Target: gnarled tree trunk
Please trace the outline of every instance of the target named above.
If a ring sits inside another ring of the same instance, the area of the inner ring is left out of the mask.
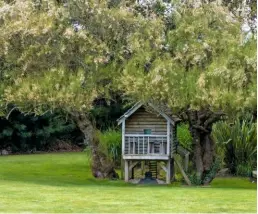
[[[211,136],[212,128],[213,123],[214,123],[221,119],[221,116],[225,114],[221,113],[215,113],[209,110],[205,109],[206,110],[188,110],[187,115],[189,123],[189,129],[193,139],[193,162],[195,166],[197,178],[205,185],[210,183],[214,179],[217,170],[215,164],[215,145],[213,140]]]
[[[101,149],[99,144],[99,140],[97,137],[96,132],[92,123],[88,117],[88,115],[82,113],[76,112],[72,112],[72,116],[77,125],[84,135],[92,154],[91,167],[92,173],[94,177],[99,178],[108,178],[113,179],[118,178],[118,174],[115,171],[114,165],[113,163],[108,157]]]

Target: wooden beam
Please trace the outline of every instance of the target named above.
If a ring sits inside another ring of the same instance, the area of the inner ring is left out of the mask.
[[[170,158],[167,162],[167,166],[166,179],[166,183],[169,184],[171,183],[171,171],[170,162]]]
[[[170,154],[172,159],[174,155],[173,153],[174,149],[173,150],[174,146],[174,138],[177,136],[174,136],[174,134],[173,130],[175,127],[175,126],[174,124],[171,128],[170,126],[170,133],[171,133],[170,146],[171,149]]]
[[[170,165],[172,166],[170,166],[171,172],[171,181],[174,181],[175,179],[175,169],[174,162],[174,158],[171,158],[170,161],[171,161]]]
[[[141,166],[142,176],[144,176],[145,166],[145,161],[141,161]]]
[[[130,171],[140,162],[138,161],[134,161],[136,162],[132,162],[132,163],[129,167],[129,171]]]
[[[161,164],[160,163],[160,167],[167,173],[167,168]]]
[[[129,166],[128,162],[130,161],[126,160],[125,161],[124,173],[125,181],[128,182],[129,180]]]
[[[131,109],[130,109],[122,116],[117,120],[119,126],[125,119],[126,119],[142,106],[144,104],[141,102],[136,103]]]
[[[167,135],[160,135],[146,134],[125,134],[126,137],[167,137]]]
[[[189,186],[191,186],[191,182],[186,174],[183,169],[183,168],[180,163],[176,158],[175,156],[174,159],[180,171],[184,178],[184,179]]]
[[[121,179],[124,179],[124,174],[125,166],[124,168],[125,164],[124,162],[125,162],[122,158],[121,160]]]
[[[170,156],[170,121],[167,121],[167,155]]]
[[[169,158],[169,156],[165,155],[162,156],[158,154],[157,155],[153,154],[152,155],[150,154],[148,155],[123,155],[123,159],[126,160],[168,160]]]
[[[124,156],[125,150],[125,120],[123,120],[122,125],[122,153]]]

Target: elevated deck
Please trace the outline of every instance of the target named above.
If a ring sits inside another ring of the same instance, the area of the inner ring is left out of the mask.
[[[167,135],[156,135],[136,134],[125,134],[125,144],[123,154],[123,159],[130,160],[168,160],[170,156],[169,149],[170,145],[167,142]]]

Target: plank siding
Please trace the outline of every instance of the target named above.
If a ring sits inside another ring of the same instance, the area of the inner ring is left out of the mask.
[[[125,129],[125,134],[144,134],[144,129],[151,129],[151,134],[162,135],[166,135],[167,133],[167,123],[166,119],[159,115],[148,112],[142,107],[141,107],[132,115],[126,120]]]

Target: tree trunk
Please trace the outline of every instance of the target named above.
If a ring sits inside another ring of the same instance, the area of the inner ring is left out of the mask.
[[[91,151],[92,156],[91,163],[91,167],[92,173],[95,178],[107,178],[114,179],[118,178],[118,174],[115,172],[114,163],[109,159],[107,154],[101,150],[99,140],[96,134],[96,132],[92,123],[88,117],[88,115],[82,113],[74,112],[72,116],[77,125],[84,135],[87,143]]]
[[[188,110],[187,113],[189,124],[189,129],[193,139],[193,162],[196,169],[196,175],[199,180],[202,184],[206,185],[210,183],[214,178],[217,170],[215,162],[215,145],[213,140],[211,136],[212,128],[213,123],[214,123],[221,119],[222,113],[214,113],[207,109],[205,110],[198,110],[200,111],[192,110]]]

